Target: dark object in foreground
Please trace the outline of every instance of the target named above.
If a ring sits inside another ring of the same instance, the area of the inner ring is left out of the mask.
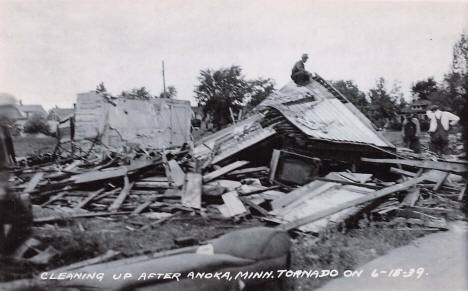
[[[276,270],[289,268],[290,244],[289,236],[286,232],[275,229],[263,227],[255,227],[232,232],[215,239],[206,245],[189,247],[178,250],[133,258],[94,265],[78,269],[70,270],[74,273],[104,273],[102,280],[92,279],[61,280],[57,281],[58,286],[49,286],[49,287],[69,289],[68,287],[83,289],[104,290],[163,290],[241,290],[240,285],[248,287],[256,286],[256,291],[262,284],[282,283],[273,277],[276,277]],[[219,272],[232,276],[231,280],[224,278],[219,280],[211,278],[193,279],[190,274],[206,272],[212,273]],[[274,275],[254,279],[248,276],[252,272],[264,273],[269,272]],[[149,273],[173,273],[171,279],[156,276],[149,278]],[[115,280],[112,274],[128,274],[126,279]],[[175,274],[180,274],[177,281]],[[52,276],[49,273],[43,276]]]

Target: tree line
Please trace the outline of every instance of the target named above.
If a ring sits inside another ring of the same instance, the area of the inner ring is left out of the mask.
[[[248,80],[242,73],[241,67],[235,65],[217,70],[209,69],[201,70],[198,78],[199,84],[194,88],[195,98],[205,114],[209,115],[216,129],[220,128],[231,122],[232,116],[243,110],[248,110],[256,106],[276,89],[274,80],[267,78],[261,78]],[[444,110],[450,111],[462,117],[468,98],[468,36],[463,32],[453,47],[453,54],[451,67],[440,82],[436,82],[432,76],[415,82],[411,86],[411,100],[429,100],[431,104],[438,105]],[[399,82],[395,81],[389,91],[383,76],[376,80],[376,86],[365,92],[361,91],[357,85],[351,80],[331,80],[332,85],[342,93],[378,127],[387,127],[393,129],[400,129],[401,125],[399,114],[408,104],[404,97]]]

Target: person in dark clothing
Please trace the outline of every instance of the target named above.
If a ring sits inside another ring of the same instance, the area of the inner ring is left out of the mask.
[[[32,223],[32,214],[31,210],[21,197],[16,193],[12,193],[8,188],[8,168],[12,163],[14,158],[11,154],[13,147],[11,140],[11,136],[8,129],[5,124],[0,124],[0,255],[6,256],[11,255],[16,248],[20,246],[23,241],[29,236],[30,231],[30,227]],[[11,225],[9,231],[5,235],[5,224]]]
[[[418,119],[415,115],[411,115],[409,119],[405,117],[403,123],[402,129],[403,133],[403,139],[406,147],[412,150],[416,153],[420,153],[420,124]]]
[[[291,77],[292,80],[298,85],[305,85],[309,83],[312,77],[311,73],[305,70],[305,62],[307,62],[308,58],[308,54],[303,54],[301,60],[297,61],[292,70]]]

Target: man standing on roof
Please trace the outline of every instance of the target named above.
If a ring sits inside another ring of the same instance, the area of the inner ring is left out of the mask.
[[[430,110],[426,112],[426,113],[430,120],[430,127],[428,131],[430,133],[431,139],[430,150],[438,154],[448,154],[448,150],[449,138],[448,140],[450,126],[456,124],[460,119],[459,117],[447,111],[441,111],[437,105],[433,105]]]
[[[308,59],[308,55],[304,53],[299,61],[297,62],[296,63],[292,69],[291,78],[295,83],[302,86],[308,84],[312,78],[312,74],[306,70],[305,69],[305,63]]]

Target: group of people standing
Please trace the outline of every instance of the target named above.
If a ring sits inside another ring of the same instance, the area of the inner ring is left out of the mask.
[[[437,105],[432,105],[426,114],[430,121],[428,132],[430,136],[430,150],[435,153],[440,155],[445,154],[449,154],[449,133],[450,127],[455,125],[460,119],[459,117],[452,113],[440,110]],[[406,147],[410,148],[417,153],[421,153],[420,142],[421,130],[418,118],[414,115],[409,117],[405,117],[402,128],[403,138]]]

